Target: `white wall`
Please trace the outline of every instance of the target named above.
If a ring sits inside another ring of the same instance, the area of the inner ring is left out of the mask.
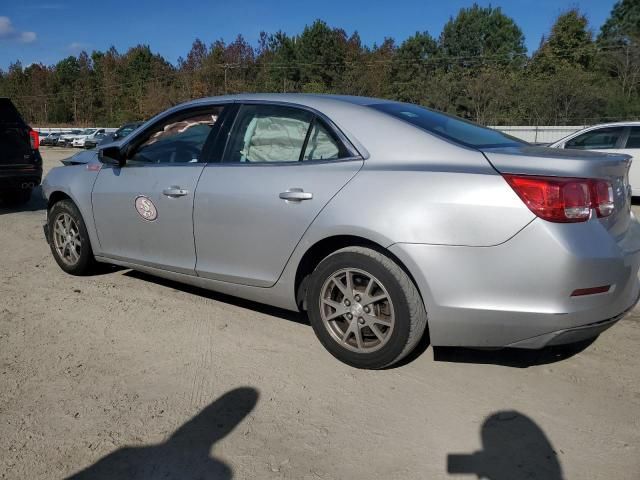
[[[83,130],[86,128],[104,128],[107,133],[115,132],[118,128],[108,127],[60,127],[62,128],[54,127],[35,127],[31,127],[40,133],[61,132],[67,132],[73,130]]]
[[[510,135],[531,143],[552,143],[573,133],[586,127],[584,126],[494,126],[490,127]]]

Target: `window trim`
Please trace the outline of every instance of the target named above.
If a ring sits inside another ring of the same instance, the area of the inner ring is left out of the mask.
[[[306,106],[289,102],[272,101],[264,100],[238,100],[234,102],[237,106],[232,123],[224,143],[223,153],[219,161],[211,162],[210,165],[220,164],[226,166],[239,166],[243,167],[252,166],[292,166],[299,165],[328,163],[361,160],[365,159],[339,128],[324,114],[311,107]],[[228,152],[229,143],[231,136],[235,129],[240,110],[244,106],[249,105],[280,106],[305,111],[311,113],[312,117],[298,161],[260,162],[224,162]],[[325,128],[330,136],[337,142],[340,149],[348,154],[344,157],[333,159],[303,160],[304,154],[309,136],[315,121],[319,121]]]

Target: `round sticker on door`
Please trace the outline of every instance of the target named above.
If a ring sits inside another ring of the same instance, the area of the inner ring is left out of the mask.
[[[148,197],[144,196],[138,196],[135,200],[135,206],[136,210],[140,216],[144,219],[148,221],[154,221],[157,217],[157,209],[153,203]]]

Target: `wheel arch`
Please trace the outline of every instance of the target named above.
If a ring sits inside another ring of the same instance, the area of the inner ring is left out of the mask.
[[[319,263],[325,258],[334,252],[343,248],[356,246],[369,248],[378,252],[388,257],[396,263],[409,277],[415,286],[421,296],[422,301],[424,302],[419,286],[411,272],[401,260],[389,250],[378,243],[362,236],[341,234],[324,238],[318,241],[309,247],[302,256],[298,264],[296,271],[294,287],[294,292],[296,303],[300,310],[306,310],[305,299],[308,278]]]
[[[66,193],[60,190],[56,190],[49,195],[47,206],[48,211],[57,203],[63,200],[71,200],[75,204],[76,202]]]

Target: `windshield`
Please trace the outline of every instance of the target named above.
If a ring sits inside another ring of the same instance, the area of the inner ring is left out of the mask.
[[[415,105],[403,103],[382,103],[369,105],[372,108],[408,122],[429,132],[463,145],[475,148],[504,147],[521,145],[525,142],[495,130],[452,116],[426,108]]]
[[[86,129],[81,133],[84,135],[89,135],[93,134],[96,130],[97,129]]]

